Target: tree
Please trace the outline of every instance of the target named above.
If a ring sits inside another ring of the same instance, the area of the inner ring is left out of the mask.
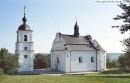
[[[130,1],[128,0],[124,0],[126,1],[122,2],[118,5],[123,11],[124,12],[120,15],[118,15],[114,18],[112,19],[117,20],[122,20],[123,22],[123,24],[122,25],[112,26],[120,29],[118,30],[121,31],[122,35],[123,34],[128,31],[130,30]],[[125,48],[124,53],[125,51],[124,55],[120,56],[118,61],[119,61],[121,67],[128,70],[129,68],[130,70],[130,38],[126,39],[125,39],[122,41],[123,45]]]
[[[123,56],[120,56],[118,60],[120,64],[120,67],[126,70],[130,70],[130,59],[129,61],[130,57],[130,52],[126,52]]]
[[[3,69],[5,74],[14,74],[14,73],[17,69],[19,67],[18,64],[18,54],[13,54],[9,53],[7,49],[3,48],[1,48],[0,51],[0,68],[2,68]]]
[[[50,59],[49,55],[46,55],[38,53],[38,54],[35,55],[34,64],[34,68],[37,69],[41,69],[46,68],[50,66]]]
[[[123,13],[120,15],[118,15],[114,18],[112,19],[117,20],[122,20],[124,24],[115,26],[111,26],[114,27],[119,28],[119,30],[120,30],[122,34],[128,31],[129,29],[130,31],[130,4],[129,0],[127,1],[123,2],[125,3],[121,2],[118,6],[123,10]]]
[[[113,68],[117,67],[117,60],[110,60],[110,58],[108,56],[106,60],[106,65],[107,69]]]

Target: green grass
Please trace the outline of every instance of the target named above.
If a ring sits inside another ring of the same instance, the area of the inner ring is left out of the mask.
[[[114,69],[110,69],[105,71],[100,72],[103,74],[119,74],[130,73],[130,70],[121,70],[116,68],[112,68]]]
[[[90,73],[92,74],[80,75],[70,75],[58,76],[54,76],[38,75],[7,75],[0,77],[0,83],[130,83],[130,74],[104,74],[94,73]]]

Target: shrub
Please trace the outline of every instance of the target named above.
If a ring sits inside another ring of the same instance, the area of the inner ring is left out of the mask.
[[[118,61],[116,60],[110,60],[110,58],[107,58],[106,63],[106,65],[107,69],[116,68],[118,65]]]
[[[4,75],[4,72],[2,68],[0,68],[0,76]]]
[[[119,70],[105,70],[107,71],[103,71],[100,73],[105,74],[119,74],[123,73]]]
[[[130,70],[130,52],[127,51],[124,55],[120,56],[118,60],[120,64],[120,67],[125,70]]]
[[[121,74],[126,73],[130,73],[130,70],[126,70],[116,69],[112,69],[104,71],[103,71],[100,73],[105,74]]]

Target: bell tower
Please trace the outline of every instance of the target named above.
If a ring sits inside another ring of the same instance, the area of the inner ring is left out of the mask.
[[[16,47],[15,52],[19,54],[19,66],[21,67],[18,68],[18,72],[25,71],[33,71],[33,47],[32,36],[32,32],[33,32],[27,24],[26,25],[27,20],[25,14],[25,6],[24,8],[24,17],[22,18],[23,24],[21,24],[18,28],[17,32],[17,36]]]

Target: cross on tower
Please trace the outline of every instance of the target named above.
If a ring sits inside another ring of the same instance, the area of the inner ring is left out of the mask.
[[[24,4],[24,15],[25,17],[25,12],[26,6]]]

